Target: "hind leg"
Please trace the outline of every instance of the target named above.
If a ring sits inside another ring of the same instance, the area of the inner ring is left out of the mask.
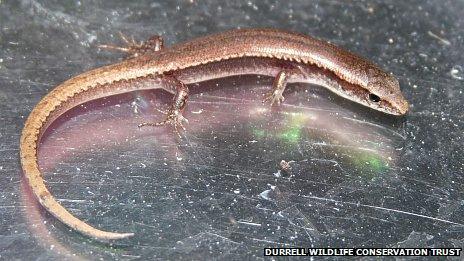
[[[172,76],[163,76],[166,86],[170,89],[175,93],[170,109],[166,112],[161,112],[166,115],[165,121],[157,122],[144,122],[138,125],[138,127],[153,126],[161,126],[165,125],[170,124],[174,127],[176,133],[180,137],[178,127],[181,127],[184,131],[185,129],[183,125],[184,122],[188,123],[188,121],[182,114],[185,107],[187,103],[188,95],[189,90],[187,86],[182,82]]]
[[[164,42],[162,37],[158,35],[155,35],[146,40],[147,41],[137,42],[132,36],[129,40],[124,34],[120,33],[120,36],[125,43],[125,47],[118,46],[112,45],[98,45],[99,48],[115,50],[124,52],[128,54],[130,58],[135,57],[146,54],[160,51],[163,48]]]

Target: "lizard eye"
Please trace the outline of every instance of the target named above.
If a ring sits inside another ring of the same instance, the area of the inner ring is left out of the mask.
[[[369,100],[376,103],[380,101],[381,100],[380,97],[374,94],[370,93],[368,96]]]

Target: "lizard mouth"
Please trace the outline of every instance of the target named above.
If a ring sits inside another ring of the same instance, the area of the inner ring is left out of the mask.
[[[381,99],[377,102],[375,102],[369,101],[371,107],[377,106],[377,108],[376,109],[384,112],[390,114],[399,116],[401,115],[405,115],[408,111],[409,105],[407,101],[403,98],[401,96],[401,99],[398,99],[398,102],[390,101],[385,99]]]

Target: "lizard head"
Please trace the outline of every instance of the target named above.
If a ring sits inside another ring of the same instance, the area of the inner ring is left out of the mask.
[[[398,80],[392,76],[382,71],[376,70],[369,70],[368,81],[367,85],[365,89],[364,98],[362,103],[367,106],[376,110],[395,115],[402,115],[406,114],[409,108],[409,104],[401,92]]]
[[[398,80],[387,73],[374,66],[363,69],[362,67],[356,72],[357,76],[357,81],[346,76],[341,78],[338,73],[310,66],[297,66],[303,74],[304,81],[326,87],[333,92],[345,98],[375,110],[394,115],[403,115],[407,113],[409,107],[408,103],[401,92]],[[358,81],[358,84],[353,83]]]

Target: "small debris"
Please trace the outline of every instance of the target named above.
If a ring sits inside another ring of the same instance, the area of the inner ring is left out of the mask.
[[[451,42],[448,40],[437,35],[430,31],[428,31],[428,35],[440,41],[442,44],[447,45],[451,45]]]

